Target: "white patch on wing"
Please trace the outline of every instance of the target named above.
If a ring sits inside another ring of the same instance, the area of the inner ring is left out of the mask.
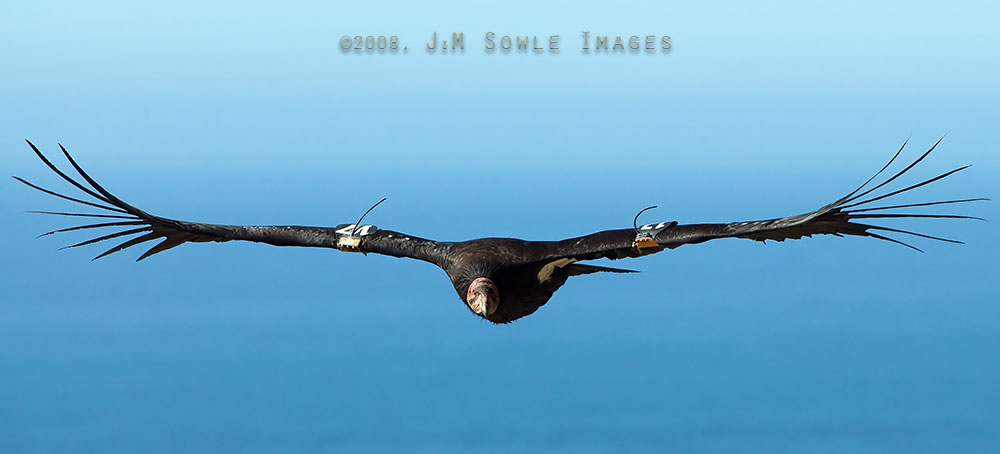
[[[562,258],[549,263],[543,266],[539,272],[537,276],[539,283],[547,282],[551,277],[556,267],[561,268],[572,263],[577,261],[576,259]]]

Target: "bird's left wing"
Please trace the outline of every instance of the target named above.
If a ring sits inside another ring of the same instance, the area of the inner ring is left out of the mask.
[[[921,182],[897,190],[876,195],[877,191],[909,171],[932,152],[940,141],[910,164],[891,177],[869,189],[865,189],[893,163],[903,149],[902,146],[883,168],[854,191],[834,202],[808,213],[775,219],[727,223],[679,225],[676,221],[647,225],[634,229],[610,230],[560,241],[539,243],[536,256],[531,261],[548,261],[562,259],[585,260],[604,258],[616,259],[641,256],[689,244],[699,243],[718,238],[744,238],[764,242],[768,240],[782,241],[824,234],[839,236],[849,235],[869,237],[896,243],[920,251],[917,247],[887,235],[900,234],[954,243],[958,241],[891,227],[871,224],[872,220],[883,220],[901,218],[921,218],[982,219],[970,216],[950,214],[901,212],[897,210],[988,200],[983,198],[977,198],[883,205],[876,203],[945,178],[968,167],[961,167]]]
[[[414,258],[441,265],[450,244],[410,236],[397,232],[382,230],[370,225],[342,224],[336,227],[230,225],[187,222],[152,215],[125,202],[108,192],[84,171],[60,144],[61,151],[86,184],[69,177],[44,156],[35,145],[28,141],[29,146],[51,170],[95,200],[82,200],[41,187],[15,176],[17,180],[35,189],[57,197],[105,211],[101,213],[84,213],[33,211],[37,213],[97,219],[101,222],[54,230],[40,236],[72,231],[106,228],[118,229],[112,233],[71,245],[66,248],[83,246],[123,237],[133,237],[97,255],[96,259],[133,246],[155,240],[162,240],[138,257],[137,261],[187,242],[219,242],[242,240],[281,246],[324,247],[353,252],[374,253],[398,257]]]

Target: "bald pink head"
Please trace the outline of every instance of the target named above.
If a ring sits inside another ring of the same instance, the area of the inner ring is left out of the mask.
[[[499,304],[499,293],[497,287],[490,279],[483,277],[478,277],[469,286],[467,293],[466,302],[470,309],[474,312],[485,318],[495,313]]]

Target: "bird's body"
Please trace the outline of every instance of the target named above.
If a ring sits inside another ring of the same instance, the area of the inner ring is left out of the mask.
[[[445,262],[442,266],[460,297],[468,304],[467,291],[476,279],[486,278],[496,286],[501,303],[495,312],[488,314],[485,318],[496,323],[506,323],[531,314],[548,301],[570,276],[604,271],[611,272],[632,272],[612,268],[573,264],[575,259],[563,258],[532,260],[537,257],[545,257],[546,253],[556,248],[553,242],[528,241],[509,238],[484,238],[457,243],[444,243],[447,250]]]
[[[253,241],[280,246],[324,247],[348,251],[418,259],[438,266],[446,272],[460,298],[472,312],[494,323],[506,323],[531,314],[548,302],[555,292],[573,276],[602,272],[628,273],[634,271],[579,263],[587,260],[632,258],[719,238],[744,238],[758,241],[796,239],[818,234],[865,236],[914,247],[899,240],[884,236],[884,232],[904,234],[948,242],[958,242],[904,230],[858,222],[863,219],[920,218],[948,218],[979,219],[968,216],[945,214],[900,213],[894,210],[970,202],[986,199],[958,199],[873,207],[872,203],[937,181],[965,168],[959,168],[905,188],[877,196],[870,195],[909,171],[932,151],[933,147],[908,166],[883,182],[864,190],[872,181],[892,164],[903,148],[875,175],[851,193],[814,211],[799,215],[760,221],[681,225],[676,222],[667,222],[628,229],[609,230],[559,241],[528,241],[510,238],[485,238],[459,242],[434,241],[358,223],[327,227],[283,226],[240,226],[187,222],[151,215],[116,198],[85,173],[63,147],[62,152],[87,184],[83,184],[68,176],[51,163],[34,145],[28,142],[32,149],[51,170],[96,200],[92,202],[71,197],[40,187],[15,176],[20,181],[36,189],[66,200],[104,210],[103,214],[52,212],[39,213],[97,218],[103,222],[56,230],[43,235],[78,230],[109,228],[126,229],[69,246],[76,247],[130,235],[134,237],[98,255],[96,259],[151,240],[163,240],[139,256],[139,260],[187,242]]]

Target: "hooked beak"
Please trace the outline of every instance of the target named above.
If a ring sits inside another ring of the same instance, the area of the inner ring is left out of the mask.
[[[472,305],[475,312],[485,318],[487,318],[490,313],[490,304],[495,302],[490,301],[490,296],[489,289],[485,287],[479,287],[474,290],[474,297],[472,301]]]
[[[499,303],[499,296],[495,284],[487,278],[478,278],[469,286],[468,296],[467,300],[470,307],[474,312],[487,319],[496,310]]]
[[[487,295],[483,294],[479,294],[476,298],[477,307],[479,308],[478,314],[486,318],[488,315],[488,299]]]

